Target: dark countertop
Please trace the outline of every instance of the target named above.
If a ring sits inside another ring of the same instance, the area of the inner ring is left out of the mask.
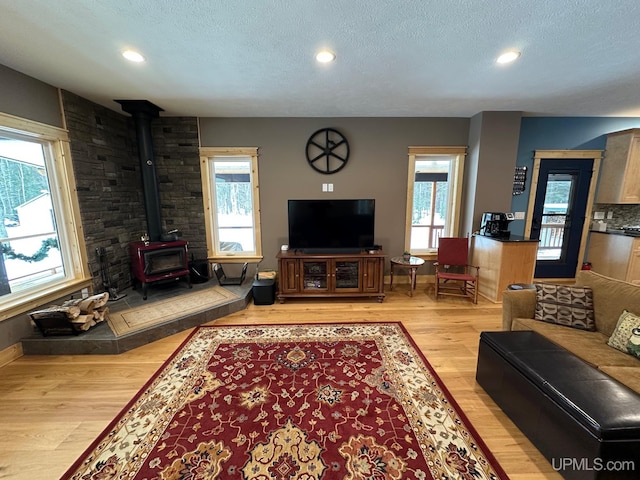
[[[509,238],[502,238],[486,236],[482,235],[474,234],[476,236],[504,243],[517,242],[523,243],[528,242],[533,242],[537,243],[540,241],[537,239],[532,239],[518,235],[511,234]]]
[[[598,233],[614,235],[619,235],[631,237],[637,237],[637,235],[630,235],[626,233],[623,229],[609,229],[605,231],[591,230],[588,232],[593,233]]]

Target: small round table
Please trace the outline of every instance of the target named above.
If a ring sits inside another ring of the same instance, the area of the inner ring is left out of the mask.
[[[393,281],[395,269],[404,269],[408,270],[410,279],[410,296],[413,296],[413,293],[416,287],[416,273],[418,268],[425,263],[425,260],[418,257],[411,256],[408,261],[401,256],[400,256],[390,258],[390,290],[393,290]]]

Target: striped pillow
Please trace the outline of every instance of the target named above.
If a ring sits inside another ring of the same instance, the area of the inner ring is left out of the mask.
[[[596,330],[593,306],[593,295],[591,287],[583,287],[538,283],[536,283],[536,296],[535,319],[542,321],[584,330],[592,331]]]

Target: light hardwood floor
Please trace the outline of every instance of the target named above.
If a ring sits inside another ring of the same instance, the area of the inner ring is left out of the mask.
[[[0,479],[33,480],[58,479],[91,442],[108,424],[189,334],[189,330],[120,355],[108,356],[25,356],[0,369]],[[501,325],[501,306],[482,299],[475,306],[465,299],[450,297],[434,302],[432,286],[419,284],[413,297],[408,297],[408,284],[395,286],[383,303],[368,299],[291,300],[285,303],[268,306],[250,306],[245,310],[215,321],[215,325],[254,324],[401,321],[506,472],[514,480],[561,479],[546,460],[519,431],[475,382],[475,378],[479,333],[484,330],[499,330]]]

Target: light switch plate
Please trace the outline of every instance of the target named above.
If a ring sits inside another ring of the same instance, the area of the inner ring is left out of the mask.
[[[605,213],[603,212],[594,212],[594,219],[599,220],[604,219],[605,217]]]

